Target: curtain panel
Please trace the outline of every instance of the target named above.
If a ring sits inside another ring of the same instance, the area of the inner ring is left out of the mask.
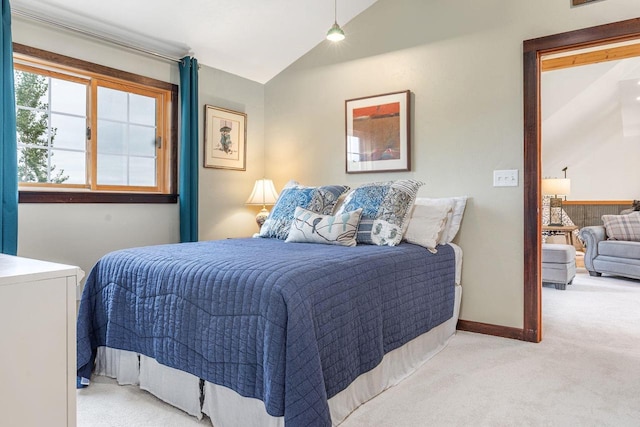
[[[16,255],[17,249],[18,203],[17,160],[16,120],[12,41],[11,28],[11,14],[9,0],[2,0],[2,19],[0,35],[2,48],[0,96],[2,101],[2,111],[0,115],[0,189],[1,193],[0,236],[1,252],[5,254]]]
[[[180,144],[179,187],[180,229],[180,236],[181,242],[194,242],[198,240],[198,182],[199,166],[198,155],[199,151],[198,130],[198,61],[194,58],[184,57],[179,64],[180,76],[180,93],[181,115]]]

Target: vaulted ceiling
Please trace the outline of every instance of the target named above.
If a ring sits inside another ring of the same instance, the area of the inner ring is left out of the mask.
[[[21,18],[47,20],[139,46],[167,56],[179,58],[192,53],[200,63],[262,83],[266,82],[325,39],[326,33],[334,21],[334,0],[108,0],[10,0],[13,14]],[[343,26],[378,0],[337,0],[337,22]]]

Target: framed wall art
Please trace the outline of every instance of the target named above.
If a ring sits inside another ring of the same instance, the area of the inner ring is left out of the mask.
[[[346,173],[359,173],[393,171],[410,171],[410,90],[398,92],[360,98],[345,100],[346,122]]]
[[[247,115],[244,113],[216,107],[209,105],[205,105],[204,165],[204,167],[237,170],[246,170],[246,135]]]
[[[598,1],[602,1],[600,0],[571,0],[571,6],[573,7],[582,5],[593,2]]]

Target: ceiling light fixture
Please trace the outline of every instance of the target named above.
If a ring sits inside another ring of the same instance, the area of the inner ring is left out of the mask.
[[[334,23],[327,33],[326,39],[335,42],[343,40],[345,37],[344,31],[340,27],[337,22],[337,0],[334,0]]]

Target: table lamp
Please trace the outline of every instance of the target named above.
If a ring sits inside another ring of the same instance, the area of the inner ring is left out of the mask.
[[[278,197],[278,193],[276,191],[272,180],[268,179],[260,179],[255,182],[253,190],[246,202],[247,205],[260,205],[263,207],[256,217],[256,222],[260,228],[269,215],[269,211],[266,209],[266,205],[274,205]]]
[[[559,179],[557,178],[547,178],[542,180],[542,193],[545,195],[552,196],[549,201],[550,210],[549,212],[550,216],[549,223],[550,226],[563,226],[562,215],[562,198],[558,197],[560,195],[564,195],[565,197],[570,194],[570,179],[564,178]]]

